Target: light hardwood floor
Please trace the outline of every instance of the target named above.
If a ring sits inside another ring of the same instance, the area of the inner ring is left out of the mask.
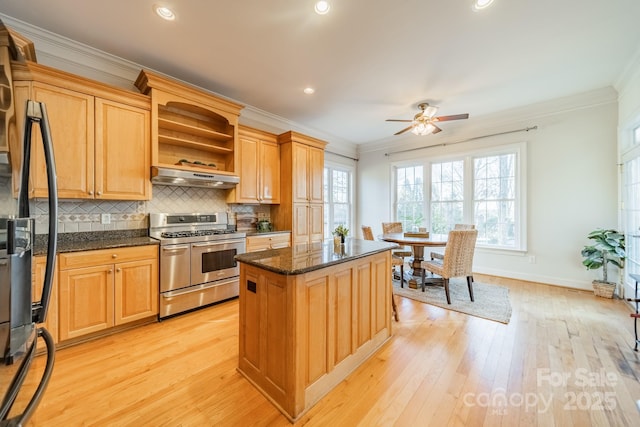
[[[508,326],[397,297],[400,321],[394,324],[394,336],[383,348],[317,404],[295,425],[330,426],[635,426],[640,425],[640,416],[634,402],[640,398],[640,354],[632,350],[633,330],[629,307],[621,301],[598,298],[590,293],[537,284],[478,276],[476,280],[509,286],[513,315]],[[58,351],[53,377],[42,402],[28,425],[35,426],[289,426],[288,421],[254,388],[237,373],[238,301],[234,300],[213,307]],[[39,370],[44,361],[37,360]]]

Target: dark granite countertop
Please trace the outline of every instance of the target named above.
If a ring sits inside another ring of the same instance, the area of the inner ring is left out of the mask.
[[[367,256],[392,249],[397,248],[397,244],[393,243],[354,239],[348,239],[342,247],[335,247],[333,240],[324,242],[311,249],[302,250],[298,247],[285,248],[254,252],[236,255],[237,261],[285,275],[293,275],[302,274]]]
[[[153,244],[158,245],[160,241],[147,237],[148,229],[140,229],[138,230],[120,230],[89,232],[67,233],[62,233],[58,234],[57,245],[57,253],[72,252],[105,249],[134,246],[152,245]],[[36,236],[34,248],[34,255],[43,255],[47,253],[47,235],[39,235]]]

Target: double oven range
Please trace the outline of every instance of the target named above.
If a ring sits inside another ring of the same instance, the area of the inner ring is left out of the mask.
[[[159,281],[160,285],[159,317],[160,319],[238,296],[239,292],[239,268],[234,256],[246,251],[246,233],[236,231],[235,226],[229,224],[227,212],[202,214],[197,213],[187,214],[171,214],[149,213],[149,236],[160,241]]]

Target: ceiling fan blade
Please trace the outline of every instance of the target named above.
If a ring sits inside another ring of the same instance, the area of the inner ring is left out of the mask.
[[[412,125],[408,127],[404,129],[403,129],[400,131],[395,133],[394,135],[399,135],[413,128],[413,125]]]
[[[408,119],[386,119],[386,121],[391,122],[411,122],[414,120]]]
[[[434,129],[431,133],[431,134],[435,134],[441,132],[442,130],[442,129],[438,127],[434,124],[432,122],[432,127],[433,125]]]
[[[470,114],[456,114],[458,115],[439,116],[432,119],[434,121],[440,121],[438,122],[464,119],[468,119],[469,115]]]

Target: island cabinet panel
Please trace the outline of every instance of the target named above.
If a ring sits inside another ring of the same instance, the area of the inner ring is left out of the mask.
[[[390,251],[384,251],[299,274],[282,274],[240,261],[240,292],[239,371],[276,405],[291,421],[295,421],[378,349],[391,336],[391,264]]]

